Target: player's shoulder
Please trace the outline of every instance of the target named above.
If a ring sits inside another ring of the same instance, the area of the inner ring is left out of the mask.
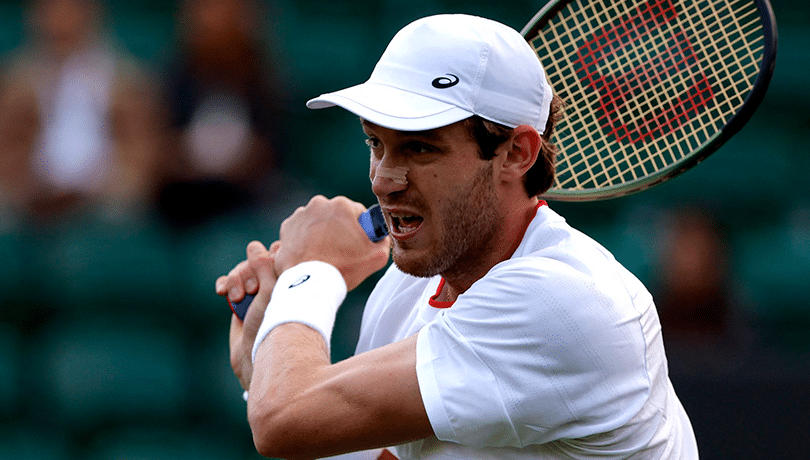
[[[607,256],[612,258],[607,250],[592,238],[569,224],[566,219],[546,206],[541,206],[538,210],[536,215],[528,227],[518,248],[515,252],[513,258],[540,254],[550,256],[556,252],[583,254],[597,253],[602,257]]]
[[[591,264],[569,254],[539,251],[526,256],[513,258],[500,263],[491,269],[487,275],[473,284],[467,293],[490,298],[489,302],[503,304],[528,304],[553,301],[567,303],[561,299],[573,300],[571,296],[577,296],[583,299],[605,296],[604,291],[610,291],[611,295],[615,295],[609,283],[596,273]]]
[[[580,276],[595,276],[618,271],[623,269],[610,252],[594,239],[568,224],[566,220],[547,206],[541,206],[527,229],[519,246],[510,259],[497,266],[497,270],[509,270],[538,268],[538,275],[550,270],[562,271],[561,275],[568,273]]]
[[[583,302],[598,303],[605,302],[616,305],[629,305],[644,289],[631,273],[617,261],[610,252],[590,237],[568,225],[564,219],[552,211],[542,207],[529,227],[520,245],[511,258],[497,264],[485,276],[471,287],[471,291],[490,297],[490,301],[524,303],[537,302],[540,296],[547,301],[567,305],[577,305]]]

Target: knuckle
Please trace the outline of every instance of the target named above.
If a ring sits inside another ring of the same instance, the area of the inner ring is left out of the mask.
[[[325,203],[329,201],[325,196],[319,194],[314,196],[310,199],[309,205],[319,205]]]
[[[246,248],[246,252],[248,256],[248,260],[250,260],[256,256],[262,254],[265,250],[264,246],[261,242],[254,240],[249,243]]]
[[[300,206],[295,209],[295,211],[283,220],[282,225],[289,225],[292,220],[300,216],[305,212],[307,208],[304,206]]]

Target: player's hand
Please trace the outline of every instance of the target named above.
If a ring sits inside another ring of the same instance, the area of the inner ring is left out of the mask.
[[[250,268],[248,260],[244,260],[238,264],[226,275],[221,276],[216,280],[215,287],[217,295],[225,297],[232,303],[241,301],[246,294],[255,295],[259,287],[258,280],[254,271]]]
[[[282,223],[280,230],[281,247],[276,258],[276,272],[280,274],[287,269],[305,261],[316,260],[328,263],[336,267],[342,274],[349,290],[353,289],[369,276],[384,267],[388,260],[391,241],[387,238],[377,243],[372,243],[358,224],[358,218],[365,209],[363,205],[342,196],[329,200],[322,196],[316,196],[310,200],[307,206],[299,208]]]
[[[232,315],[229,339],[231,367],[245,390],[249,388],[253,369],[251,357],[251,353],[257,332],[262,320],[277,278],[274,268],[275,263],[274,256],[278,250],[280,243],[275,241],[268,250],[261,243],[254,241],[247,246],[247,252],[248,260],[241,262],[226,276],[219,277],[216,282],[216,292],[220,295],[227,296],[233,302],[243,300],[245,293],[256,295],[248,310],[243,322],[236,315]]]

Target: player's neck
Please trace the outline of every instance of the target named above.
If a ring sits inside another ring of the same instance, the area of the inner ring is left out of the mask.
[[[512,212],[506,215],[494,241],[482,256],[473,261],[466,261],[454,270],[441,274],[445,281],[444,287],[437,297],[436,301],[447,302],[452,302],[469,288],[477,281],[485,276],[493,266],[510,258],[518,248],[530,223],[535,216],[539,200],[535,197],[531,197],[526,201],[512,208]]]

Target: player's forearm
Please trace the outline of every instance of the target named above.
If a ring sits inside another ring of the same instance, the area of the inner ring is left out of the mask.
[[[331,365],[325,342],[319,333],[302,324],[289,323],[275,327],[257,352],[248,405],[248,416],[257,450],[264,455],[281,458],[317,458],[348,452],[395,445],[427,437],[433,433],[422,403],[415,372],[416,336],[353,357]]]
[[[334,404],[324,390],[325,371],[330,365],[328,350],[322,335],[310,327],[296,323],[286,323],[274,328],[257,351],[248,404],[248,417],[257,450],[263,455],[280,458],[308,458],[330,454],[310,451],[321,443],[328,443],[321,425],[328,425],[329,408]]]

